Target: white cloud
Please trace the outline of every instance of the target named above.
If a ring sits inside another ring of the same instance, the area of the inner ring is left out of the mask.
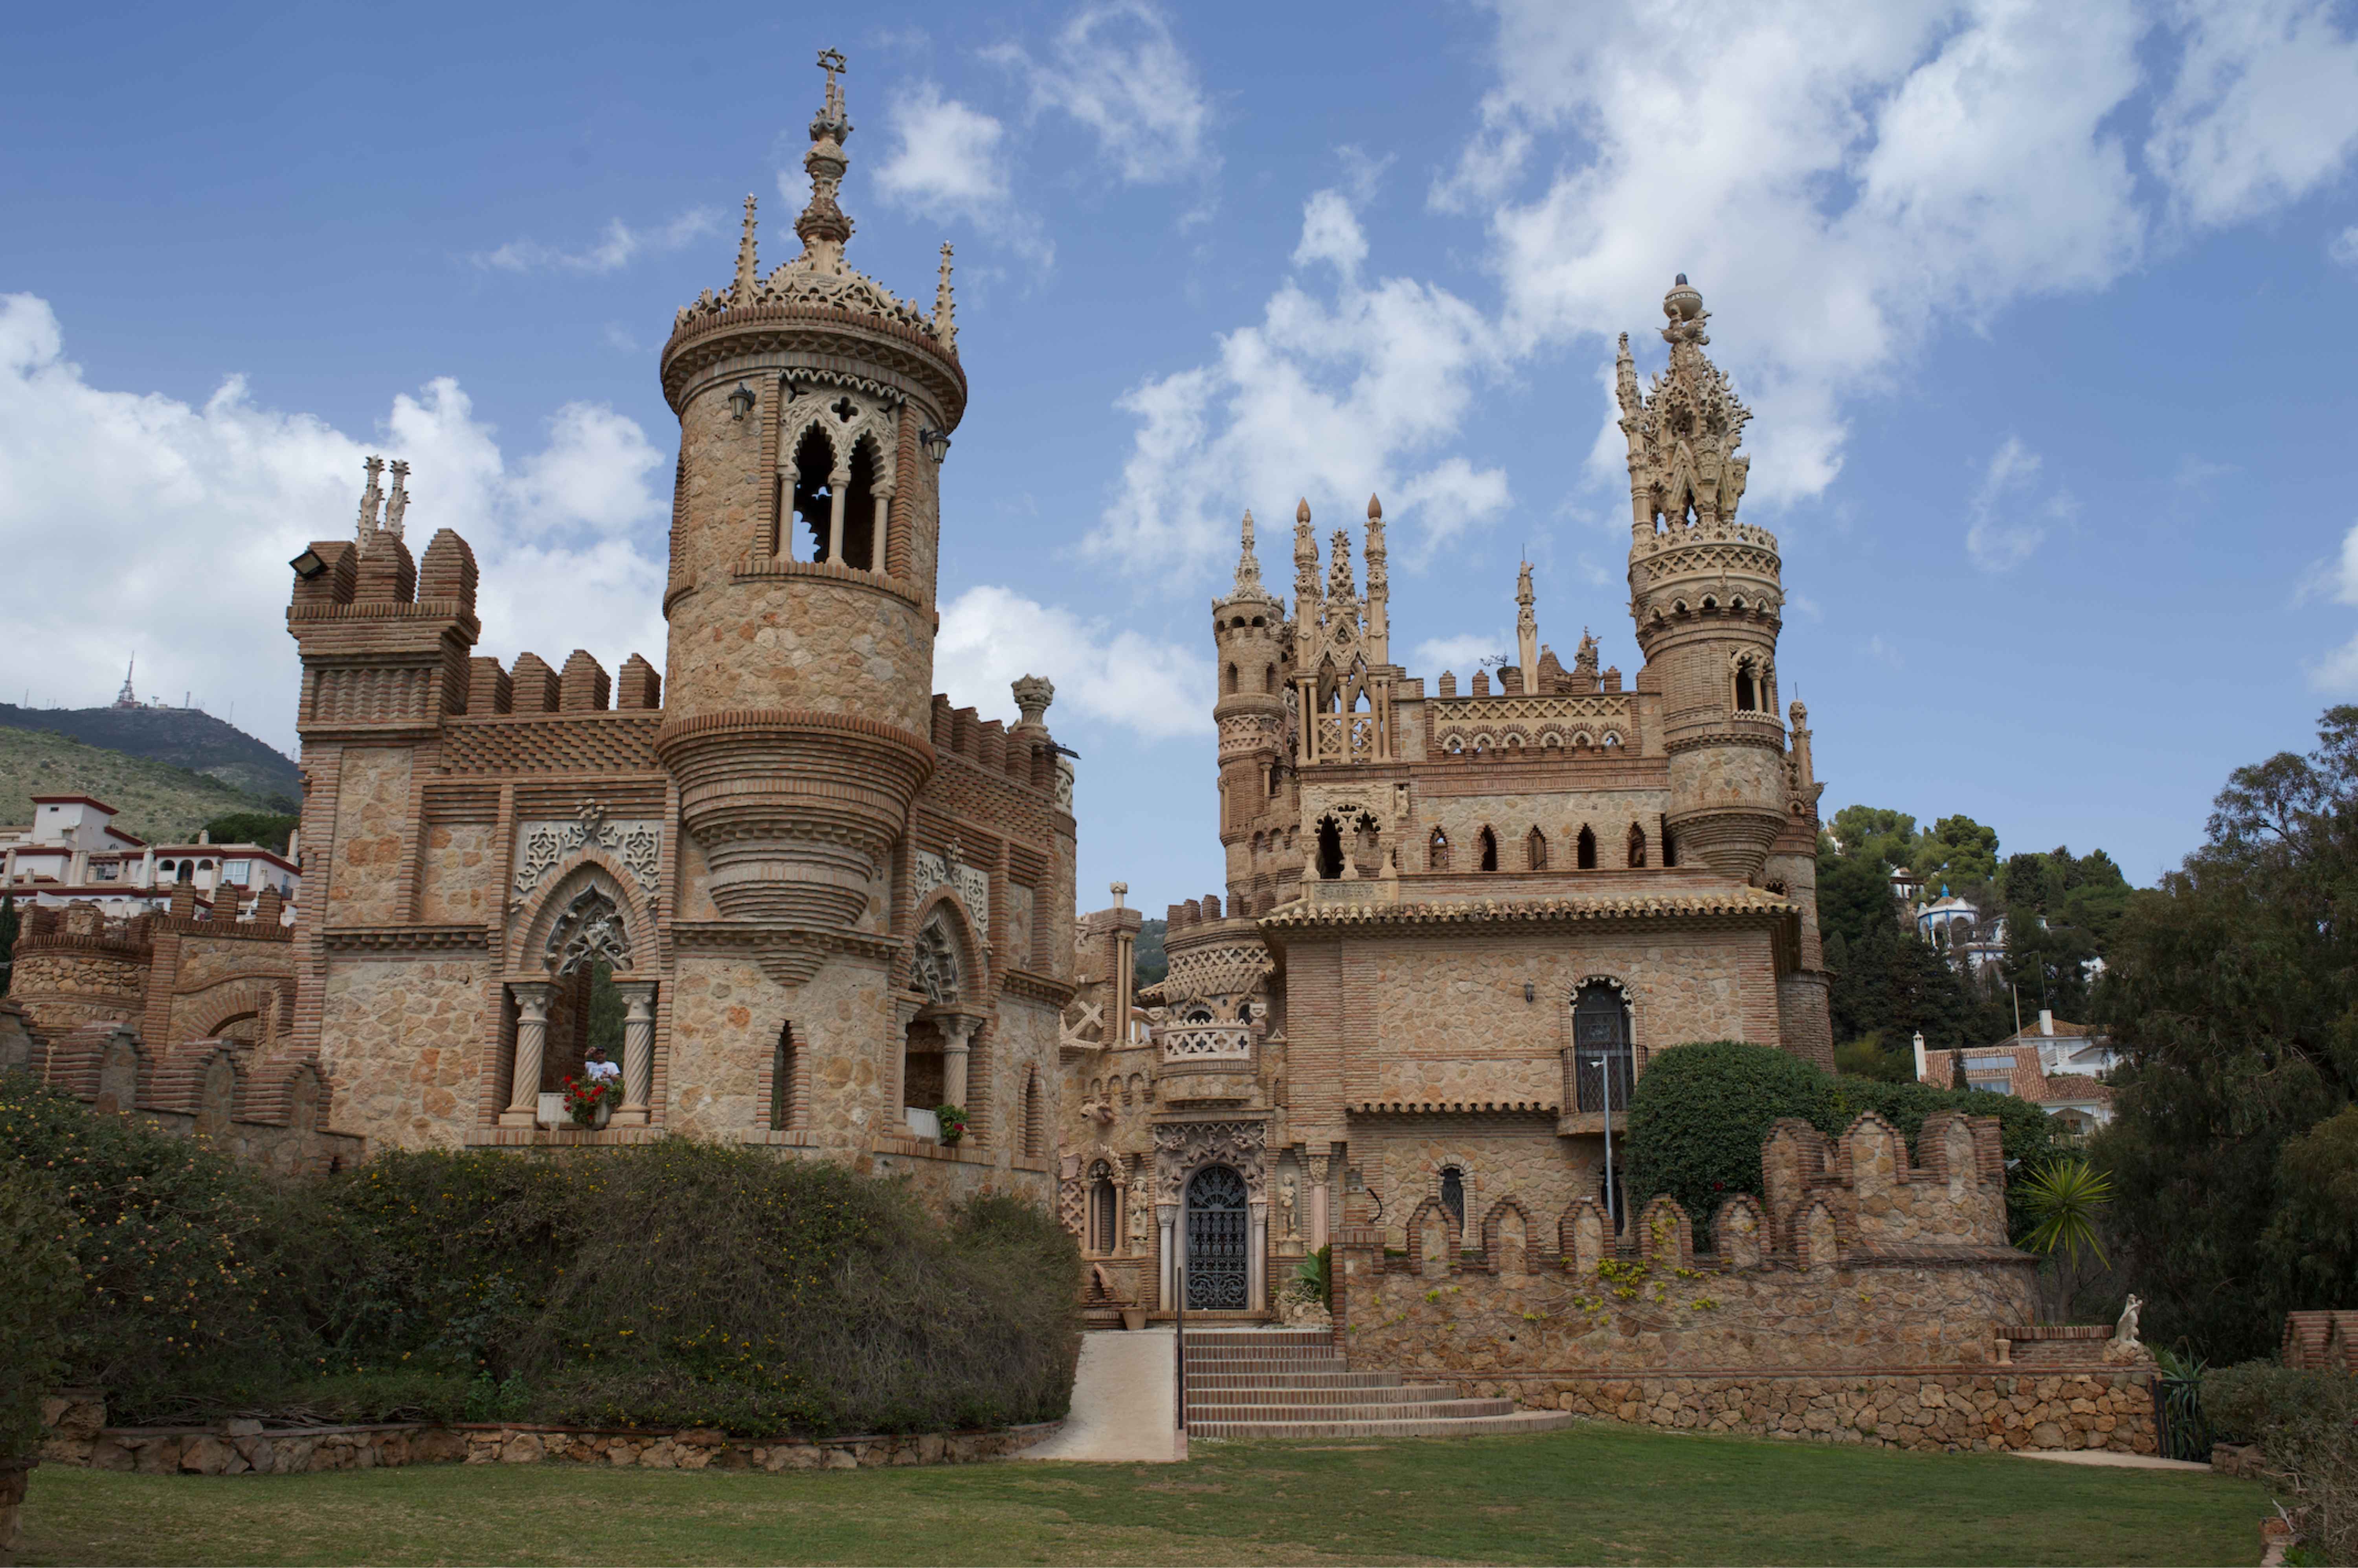
[[[2327,246],[2329,258],[2339,265],[2358,267],[2358,225],[2352,225],[2343,229],[2330,240]]]
[[[672,252],[720,228],[719,213],[708,209],[691,209],[661,226],[635,230],[618,218],[611,220],[595,243],[580,251],[567,251],[527,240],[516,240],[471,258],[479,267],[519,273],[562,270],[604,276],[621,270],[643,254]]]
[[[1084,548],[1137,572],[1204,568],[1234,558],[1236,517],[1249,505],[1273,521],[1266,537],[1279,538],[1295,497],[1306,494],[1322,515],[1340,507],[1342,519],[1357,523],[1370,491],[1382,494],[1396,548],[1411,564],[1505,508],[1509,499],[1505,473],[1455,456],[1425,460],[1457,433],[1471,406],[1475,382],[1501,360],[1493,328],[1474,308],[1442,288],[1398,277],[1363,284],[1357,272],[1366,243],[1347,200],[1327,189],[1308,200],[1298,258],[1336,264],[1334,290],[1317,296],[1290,278],[1267,300],[1260,321],[1221,337],[1217,360],[1135,387],[1120,405],[1141,421],[1117,493]],[[1278,577],[1290,546],[1275,543]]]
[[[2331,0],[2182,0],[2171,8],[2170,21],[2182,31],[2183,55],[2179,75],[2157,110],[2146,153],[2152,168],[2169,185],[2178,213],[2197,224],[2213,225],[2248,219],[2305,195],[2339,173],[2358,144],[2358,39],[2335,23]]]
[[[892,105],[890,124],[893,147],[878,172],[878,185],[888,200],[903,211],[939,220],[961,220],[1043,265],[1053,263],[1053,248],[1035,219],[1014,204],[1004,125],[1000,120],[957,99],[944,99],[936,83],[923,80]],[[780,191],[797,200],[794,173],[780,172]]]
[[[1416,646],[1410,667],[1437,673],[1445,671],[1457,675],[1462,683],[1467,680],[1484,658],[1502,657],[1514,645],[1511,636],[1469,633],[1422,641]]]
[[[1036,63],[1026,51],[1011,44],[987,51],[989,57],[1017,69],[1027,81],[1033,113],[1052,109],[1075,118],[1095,134],[1101,156],[1130,184],[1163,184],[1188,178],[1208,179],[1219,168],[1219,157],[1207,144],[1212,114],[1194,66],[1174,36],[1163,12],[1141,0],[1082,5],[1054,38],[1047,64]]]
[[[58,585],[13,606],[19,644],[43,649],[35,697],[74,707],[105,700],[135,643],[143,673],[162,691],[192,690],[216,713],[234,703],[240,725],[290,751],[297,679],[294,644],[279,632],[291,581],[286,563],[308,540],[350,536],[368,451],[412,461],[407,526],[413,551],[444,525],[466,537],[481,564],[481,652],[509,658],[528,647],[558,665],[575,646],[588,646],[611,671],[633,651],[661,661],[665,633],[659,611],[664,562],[637,545],[660,546],[665,500],[655,488],[662,459],[633,422],[597,405],[568,405],[550,419],[546,445],[512,460],[456,383],[444,377],[395,399],[381,430],[363,441],[313,416],[258,407],[242,378],[229,377],[203,405],[92,386],[65,355],[59,320],[44,299],[0,296],[0,527],[22,581]]]
[[[1045,676],[1056,687],[1055,709],[1132,731],[1149,740],[1210,735],[1216,680],[1209,659],[1172,644],[1153,642],[1135,631],[1082,620],[1060,607],[1042,605],[1001,586],[982,585],[968,589],[944,608],[936,644],[936,676],[954,701],[1010,720],[1017,717],[1009,687],[1027,674]]]
[[[2358,694],[2358,636],[2354,637],[2309,668],[2309,680],[2312,689],[2324,693],[2347,695]]]
[[[2076,501],[2067,492],[2054,492],[2040,501],[2030,497],[2043,464],[2040,457],[2011,435],[1994,453],[1968,508],[1967,550],[1976,566],[1991,572],[2008,570],[2028,559],[2044,541],[2050,525],[2067,522],[2077,513]]]

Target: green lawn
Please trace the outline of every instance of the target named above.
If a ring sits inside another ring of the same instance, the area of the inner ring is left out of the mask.
[[[158,1476],[44,1467],[32,1474],[20,1559],[23,1563],[1057,1563],[1410,1562],[1726,1563],[2255,1563],[2266,1495],[2256,1484],[2200,1474],[2069,1466],[1991,1454],[1952,1456],[1670,1433],[1598,1424],[1538,1436],[1373,1444],[1204,1444],[1187,1466],[1035,1464],[784,1473],[614,1471],[567,1465],[437,1466],[282,1477]]]

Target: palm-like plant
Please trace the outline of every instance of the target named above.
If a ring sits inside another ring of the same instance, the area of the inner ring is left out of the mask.
[[[2084,1156],[2048,1162],[2024,1185],[2025,1205],[2035,1224],[2025,1238],[2026,1247],[2057,1259],[2058,1316],[2069,1313],[2083,1253],[2092,1254],[2099,1266],[2106,1262],[2098,1232],[2097,1216],[2115,1195],[2110,1175],[2092,1167]]]
[[[2105,1261],[2096,1227],[2096,1215],[2114,1198],[2110,1175],[2093,1168],[2084,1157],[2050,1161],[2030,1178],[2025,1188],[2026,1206],[2036,1222],[2025,1240],[2031,1249],[2051,1255],[2061,1251],[2076,1266],[2083,1251],[2092,1253],[2100,1264]]]

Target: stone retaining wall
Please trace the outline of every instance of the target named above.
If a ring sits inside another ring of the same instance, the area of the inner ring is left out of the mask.
[[[979,1432],[831,1437],[824,1439],[747,1439],[708,1430],[665,1432],[575,1429],[536,1425],[393,1423],[272,1429],[256,1421],[234,1421],[206,1428],[143,1429],[102,1426],[103,1407],[83,1395],[47,1400],[43,1463],[152,1474],[255,1475],[307,1473],[440,1463],[570,1463],[656,1469],[847,1469],[873,1466],[972,1463],[995,1458],[1042,1442],[1061,1428],[1059,1421]]]
[[[1453,1379],[1468,1396],[1512,1398],[1526,1407],[1563,1411],[1639,1424],[1926,1450],[2015,1449],[2060,1450],[2103,1449],[2148,1454],[2157,1452],[2149,1368],[2040,1374],[1929,1368],[1919,1371],[1825,1372],[1730,1371],[1698,1375],[1602,1376],[1552,1372]]]

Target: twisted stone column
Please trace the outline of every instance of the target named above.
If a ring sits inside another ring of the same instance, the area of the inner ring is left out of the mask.
[[[645,1126],[651,1119],[652,1060],[655,982],[624,982],[615,986],[626,1005],[622,1068],[623,1100],[610,1119],[614,1126]]]
[[[513,1063],[510,1103],[498,1120],[502,1127],[531,1128],[537,1125],[537,1114],[548,1011],[554,986],[547,982],[516,982],[508,987],[517,1004],[518,1017]]]
[[[943,1017],[936,1021],[944,1040],[944,1102],[968,1111],[968,1065],[971,1040],[980,1025],[979,1020],[957,1017]]]

